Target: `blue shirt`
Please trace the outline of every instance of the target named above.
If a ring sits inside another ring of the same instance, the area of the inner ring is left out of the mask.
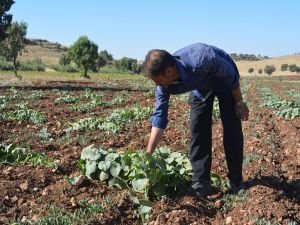
[[[152,126],[164,129],[167,127],[168,121],[168,111],[169,99],[171,94],[181,94],[190,91],[192,91],[195,96],[201,99],[202,97],[201,92],[211,90],[218,93],[231,94],[232,90],[239,86],[239,73],[235,64],[229,55],[225,52],[217,47],[200,43],[196,43],[183,48],[177,51],[173,55],[176,60],[176,64],[180,72],[181,81],[175,82],[166,87],[157,85],[155,91],[156,102],[155,105],[155,110],[151,118]]]

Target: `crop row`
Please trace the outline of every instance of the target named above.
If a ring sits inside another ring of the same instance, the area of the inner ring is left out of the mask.
[[[260,91],[260,94],[262,98],[262,102],[261,106],[266,106],[272,109],[275,113],[277,115],[284,118],[285,119],[292,119],[300,116],[300,105],[296,101],[283,99],[276,95],[271,89],[266,87],[261,86],[259,87]]]

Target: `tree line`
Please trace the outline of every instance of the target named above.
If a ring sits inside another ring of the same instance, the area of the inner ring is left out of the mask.
[[[300,66],[298,66],[295,64],[282,64],[281,66],[281,70],[282,72],[286,71],[295,72],[298,74],[300,73]],[[270,76],[274,71],[275,73],[276,67],[273,65],[266,65],[262,71],[262,69],[258,69],[258,73],[261,74],[262,74],[263,71]],[[250,74],[254,72],[254,70],[252,67],[248,69],[248,71]]]
[[[259,55],[257,56],[253,54],[243,54],[231,53],[230,56],[231,56],[233,60],[238,61],[243,60],[252,61],[256,61],[264,59],[269,59],[269,57],[267,56],[263,56]]]

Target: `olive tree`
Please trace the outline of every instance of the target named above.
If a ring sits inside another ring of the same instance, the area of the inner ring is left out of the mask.
[[[82,71],[83,69],[83,77],[88,78],[87,71],[94,68],[96,63],[96,60],[98,56],[98,46],[93,42],[89,40],[87,36],[81,36],[70,48],[68,52],[68,56],[72,62],[73,61]]]
[[[287,71],[287,70],[289,66],[288,64],[282,64],[281,67],[281,71]]]
[[[276,69],[274,65],[266,65],[264,69],[264,72],[270,76]]]
[[[25,44],[26,39],[27,29],[27,24],[24,22],[14,22],[8,27],[7,32],[7,36],[5,40],[1,42],[0,47],[2,50],[2,55],[7,59],[5,60],[13,62],[14,71],[16,76],[19,78],[21,78],[17,73],[18,67],[17,58],[23,51],[25,47],[26,43]]]
[[[261,67],[258,71],[259,74],[262,74],[262,70]]]
[[[0,3],[0,42],[4,40],[6,36],[6,31],[10,25],[12,20],[12,15],[10,14],[5,13],[8,11],[9,11],[12,5],[13,3],[14,5],[14,0],[1,0]]]

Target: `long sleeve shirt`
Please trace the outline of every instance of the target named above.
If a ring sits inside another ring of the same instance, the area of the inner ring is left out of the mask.
[[[171,94],[181,94],[187,92],[192,91],[195,96],[201,99],[203,98],[201,92],[211,90],[218,93],[229,94],[236,88],[239,86],[239,73],[235,64],[229,55],[225,52],[217,47],[200,43],[196,43],[183,48],[175,52],[173,55],[180,73],[180,81],[177,81],[166,87],[157,85],[155,91],[156,102],[155,105],[155,109],[150,121],[151,121],[153,127],[157,127],[163,129],[167,128],[168,120],[168,111],[169,99]]]

